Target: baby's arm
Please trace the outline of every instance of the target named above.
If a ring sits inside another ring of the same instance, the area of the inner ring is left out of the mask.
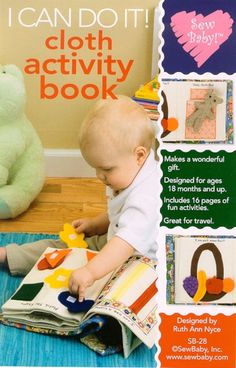
[[[135,251],[133,247],[121,238],[114,236],[102,249],[96,256],[83,267],[79,268],[71,273],[69,281],[69,288],[71,293],[79,296],[79,301],[83,301],[85,296],[85,292],[86,288],[90,286],[97,280],[101,278],[117,268],[127,260]]]
[[[109,223],[109,221],[107,213],[103,213],[93,218],[84,218],[78,219],[72,222],[72,224],[77,232],[80,233],[84,232],[87,235],[85,236],[101,235],[106,233],[108,229]]]

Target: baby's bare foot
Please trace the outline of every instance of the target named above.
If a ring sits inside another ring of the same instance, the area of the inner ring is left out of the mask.
[[[6,250],[6,248],[4,247],[0,247],[0,264],[2,264],[6,262],[7,255]]]

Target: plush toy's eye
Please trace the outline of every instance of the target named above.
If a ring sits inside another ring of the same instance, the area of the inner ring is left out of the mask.
[[[5,74],[7,72],[4,70],[1,72]]]

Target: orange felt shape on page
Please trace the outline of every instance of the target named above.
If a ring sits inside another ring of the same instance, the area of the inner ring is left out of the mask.
[[[45,257],[40,260],[37,265],[38,270],[41,270],[52,269],[59,266],[64,260],[66,256],[70,251],[70,249],[66,249],[64,250],[56,250],[52,252],[46,254]]]
[[[89,251],[86,252],[87,260],[88,262],[92,259],[97,255],[97,253]]]
[[[225,278],[223,281],[223,291],[226,292],[231,292],[235,287],[235,283],[233,279],[229,278]]]
[[[60,261],[62,261],[71,250],[72,249],[64,249],[60,250],[56,250],[50,253],[47,253],[45,256],[46,259],[50,266],[53,268],[57,266],[63,262]]]
[[[152,298],[157,294],[156,279],[139,297],[139,298],[134,301],[129,307],[130,309],[133,313],[138,314],[142,309],[150,300]]]

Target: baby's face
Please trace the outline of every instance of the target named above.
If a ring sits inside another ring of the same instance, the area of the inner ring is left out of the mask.
[[[100,147],[93,146],[83,151],[83,155],[88,164],[93,167],[96,171],[97,178],[101,180],[105,185],[109,186],[112,190],[116,191],[120,191],[128,187],[132,182],[136,176],[140,168],[137,158],[135,153],[125,152],[120,152],[118,153],[115,149],[110,147],[106,149],[100,146]]]

